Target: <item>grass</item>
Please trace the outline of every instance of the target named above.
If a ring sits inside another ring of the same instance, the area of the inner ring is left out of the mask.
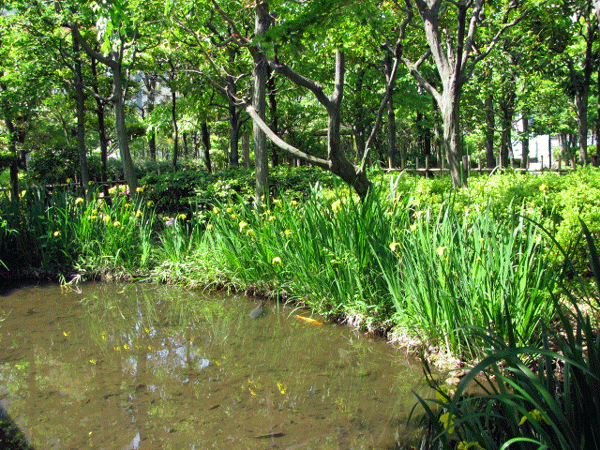
[[[587,303],[597,309],[600,305],[598,298],[598,288],[600,281],[600,261],[594,240],[587,226],[580,222],[589,252],[589,261],[596,283],[593,291],[587,290],[585,282],[580,283],[581,289],[576,292],[563,279],[559,280],[563,293],[562,300],[554,295],[553,299],[558,315],[559,325],[552,329],[544,328],[540,346],[519,346],[512,338],[506,341],[492,330],[474,329],[471,334],[480,338],[484,347],[488,348],[488,355],[470,370],[455,388],[437,383],[427,369],[428,379],[438,392],[437,398],[429,401],[419,398],[430,419],[430,431],[425,448],[468,448],[503,449],[508,448],[579,449],[600,448],[600,339],[589,318],[578,308],[583,296]],[[509,331],[515,329],[518,319],[507,312]],[[561,248],[568,265],[572,262]]]

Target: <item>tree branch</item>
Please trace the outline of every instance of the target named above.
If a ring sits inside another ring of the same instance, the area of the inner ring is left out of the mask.
[[[327,160],[310,155],[287,143],[277,136],[263,120],[257,112],[251,105],[247,105],[246,110],[252,119],[275,145],[293,156],[304,160],[313,165],[325,169],[329,169],[329,163]]]

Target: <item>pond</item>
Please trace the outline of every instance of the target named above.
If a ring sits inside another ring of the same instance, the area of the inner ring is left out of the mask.
[[[0,403],[35,449],[251,449],[399,449],[413,442],[420,431],[405,424],[416,399],[413,391],[427,395],[419,362],[410,359],[381,340],[369,338],[344,326],[326,323],[317,316],[306,322],[307,313],[267,301],[260,316],[250,317],[259,302],[245,297],[202,293],[153,284],[83,284],[67,290],[56,285],[22,287],[0,291]]]

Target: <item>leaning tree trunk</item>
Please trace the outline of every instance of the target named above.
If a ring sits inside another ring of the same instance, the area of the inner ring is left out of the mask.
[[[522,125],[523,129],[522,144],[522,155],[521,168],[527,168],[527,163],[529,156],[529,118],[527,114],[522,110]]]

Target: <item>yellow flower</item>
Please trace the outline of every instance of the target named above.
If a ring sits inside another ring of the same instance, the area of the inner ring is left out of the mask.
[[[436,251],[439,256],[444,256],[445,253],[450,251],[448,247],[446,246],[439,246]]]
[[[287,230],[284,230],[283,235],[284,233],[284,236],[288,237],[293,236],[293,230],[289,229],[285,229]]]
[[[155,202],[154,204],[154,201],[150,200],[147,202],[147,206],[150,207],[154,206]]]
[[[545,192],[549,190],[549,186],[543,183],[539,186],[539,190],[542,192]]]
[[[75,204],[82,204],[84,201],[84,199],[80,197],[78,197],[77,199],[76,197]]]
[[[286,391],[287,388],[281,383],[279,382],[277,382],[277,387],[281,395],[284,395]]]
[[[206,226],[206,230],[209,231],[213,229],[215,227],[211,224],[209,224]]]
[[[251,236],[249,237],[254,237],[255,235],[255,233],[253,229],[249,229],[246,231],[246,235]]]
[[[53,234],[54,237],[58,237],[61,236],[61,232],[57,230],[58,231],[54,231]]]
[[[26,190],[22,190],[19,195],[20,198],[23,198],[26,194]]]
[[[274,199],[273,202],[273,204],[279,207],[283,206],[282,205],[282,201],[279,199]]]
[[[467,450],[471,449],[476,450],[485,450],[480,446],[478,442],[474,441],[470,442],[465,441],[461,441],[458,445],[457,449],[460,450]]]
[[[446,428],[451,435],[454,431],[454,420],[456,417],[455,415],[451,415],[448,412],[441,415],[439,420],[443,425],[445,430]]]
[[[104,222],[108,224],[111,220],[110,216],[106,215],[105,214],[102,218]]]
[[[456,389],[452,386],[446,385],[442,385],[437,387],[436,394],[436,398],[444,403],[449,403],[449,402],[456,392]]]
[[[337,201],[333,202],[332,207],[331,205],[332,210],[334,213],[338,213],[341,209],[341,200],[335,200]]]
[[[71,178],[67,178],[66,181],[67,185],[68,184],[72,182],[72,179]]]
[[[185,220],[187,217],[187,215],[182,213],[178,215],[178,219],[181,220]]]
[[[94,359],[90,359],[89,362],[94,365],[98,362]]]
[[[137,187],[136,190],[137,193],[142,193],[144,192],[144,188],[142,187]]]
[[[274,257],[271,262],[272,266],[273,265],[277,264],[281,266],[282,265],[282,261],[280,257]]]
[[[125,209],[128,209],[132,207],[132,204],[130,203],[125,203],[124,206]]]
[[[127,344],[124,344],[123,347],[125,350],[129,350],[130,348],[131,347]]]
[[[92,180],[91,180],[89,181],[88,182],[88,186],[91,186],[95,184],[96,183]]]
[[[214,208],[213,206],[212,212],[213,214],[218,215],[220,211],[220,208],[216,206]]]
[[[120,227],[121,225],[122,224],[118,221],[115,221],[113,224],[114,227]]]
[[[135,216],[139,218],[140,217],[142,217],[143,213],[139,210],[137,210],[135,214]]]
[[[232,214],[234,211],[233,207],[228,207],[226,210],[226,211],[228,214]]]
[[[293,207],[298,205],[298,201],[294,200],[292,200],[291,202],[290,200],[290,205]]]
[[[397,250],[401,245],[399,242],[392,242],[389,246],[389,247],[392,252],[396,252]]]
[[[535,409],[530,411],[529,412],[530,416],[536,421],[538,422],[543,421],[547,424],[549,425],[550,424],[548,420],[539,410]],[[522,425],[528,420],[527,416],[523,416],[520,421],[518,425]]]
[[[239,224],[239,230],[241,233],[244,229],[244,228],[248,226],[248,223],[244,221],[240,221]]]

